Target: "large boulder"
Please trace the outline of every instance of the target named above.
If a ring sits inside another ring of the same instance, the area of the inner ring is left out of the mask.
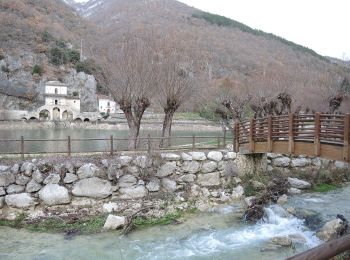
[[[4,187],[9,185],[15,183],[15,175],[13,173],[9,172],[0,172],[0,186],[4,186]]]
[[[147,189],[151,192],[156,192],[160,190],[160,180],[157,178],[152,178],[146,186]]]
[[[292,239],[287,236],[276,236],[278,237],[273,237],[271,240],[272,243],[277,245],[284,246],[291,246],[292,244]]]
[[[35,165],[33,163],[29,162],[25,162],[21,167],[21,172],[25,173],[23,174],[29,177],[32,175],[33,171],[34,169],[35,171]]]
[[[207,159],[206,155],[204,154],[206,153],[200,152],[189,152],[190,157],[191,156],[193,160],[198,161],[203,161]]]
[[[22,193],[25,189],[25,187],[20,185],[12,184],[10,185],[6,188],[6,190],[7,194],[11,194]]]
[[[272,160],[272,164],[277,167],[288,167],[290,165],[291,159],[287,157],[279,157],[277,158],[276,158]]]
[[[64,183],[69,184],[75,182],[77,179],[78,181],[78,176],[72,173],[68,172],[67,172],[64,179],[63,178]]]
[[[0,172],[6,171],[10,169],[10,167],[5,165],[0,165]]]
[[[157,177],[162,178],[170,175],[174,173],[176,168],[177,167],[176,162],[168,162],[164,164],[159,168],[159,169],[156,174]]]
[[[211,172],[213,173],[199,174],[198,173],[198,177],[197,181],[199,185],[207,187],[213,186],[217,186],[220,185],[220,172]]]
[[[132,163],[133,158],[129,156],[120,156],[117,160],[122,167],[130,165],[131,161]]]
[[[244,188],[240,185],[236,186],[238,187],[233,188],[231,197],[234,199],[239,199],[243,197],[244,193]]]
[[[42,188],[39,192],[39,197],[46,205],[50,206],[70,203],[70,197],[67,189],[64,187],[57,184],[49,184]]]
[[[224,158],[226,160],[233,160],[237,158],[237,153],[233,152],[227,152]]]
[[[185,172],[193,174],[198,173],[200,170],[200,163],[199,163],[195,161],[185,161],[182,166],[182,170]]]
[[[307,158],[296,158],[291,161],[291,166],[294,167],[303,167],[308,166],[311,162],[311,160]]]
[[[167,161],[179,161],[181,158],[182,157],[178,155],[173,153],[162,153],[161,156],[161,158]]]
[[[316,236],[320,239],[324,241],[328,241],[339,237],[346,230],[347,224],[340,219],[338,218],[336,219],[334,219],[328,222],[322,227],[320,231],[316,233]]]
[[[210,160],[217,161],[217,162],[222,160],[223,158],[223,154],[221,152],[217,151],[212,151],[208,153],[207,158]]]
[[[148,190],[142,185],[138,185],[140,186],[135,186],[127,188],[120,188],[119,191],[121,194],[120,198],[123,199],[133,199],[142,198],[148,195]]]
[[[101,171],[96,165],[91,163],[88,163],[83,165],[78,169],[77,174],[80,179],[81,179],[93,177],[100,177],[101,173],[100,171]]]
[[[162,190],[165,192],[174,192],[176,190],[176,186],[177,186],[176,182],[167,178],[163,178],[165,179],[162,179],[161,183],[162,187]]]
[[[21,185],[23,186],[27,184],[30,180],[30,177],[23,175],[19,175],[19,173],[16,177],[16,181],[15,181],[17,185]]]
[[[181,175],[183,176],[179,177],[178,181],[183,182],[190,183],[195,181],[196,179],[196,175],[194,174],[184,174],[186,175]]]
[[[44,175],[38,170],[36,170],[32,175],[33,180],[34,180],[38,183],[43,183],[44,179]]]
[[[125,188],[129,187],[134,186],[137,184],[137,178],[135,176],[131,175],[125,175],[121,177],[120,177],[118,181],[119,187],[121,188]]]
[[[6,195],[6,192],[4,187],[0,187],[0,196],[2,196]]]
[[[182,153],[181,155],[181,159],[184,161],[192,161],[192,156],[190,156],[190,155],[186,153]]]
[[[126,223],[126,218],[123,216],[116,216],[109,214],[111,215],[108,215],[107,219],[103,227],[103,229],[108,230],[114,230],[125,225]]]
[[[6,195],[5,197],[5,201],[7,205],[11,207],[22,208],[27,208],[35,205],[36,203],[34,198],[32,197],[27,193],[21,193],[19,194]]]
[[[33,179],[26,185],[26,187],[25,191],[29,193],[31,193],[39,191],[42,187],[42,185],[37,182]]]
[[[58,184],[60,182],[60,178],[61,179],[59,174],[53,173],[51,174],[49,174],[45,179],[43,182],[45,184]]]
[[[311,187],[311,184],[310,183],[303,180],[297,179],[298,178],[293,178],[289,177],[288,180],[288,181],[291,186],[291,187],[299,189],[306,189]]]
[[[210,162],[206,162],[202,164],[201,168],[201,172],[206,173],[214,172],[217,168],[218,167],[217,163],[213,161],[208,161]]]
[[[112,187],[110,182],[96,177],[91,177],[93,178],[89,178],[83,179],[75,183],[72,192],[74,196],[80,197],[99,198],[99,199],[109,197],[112,193]]]

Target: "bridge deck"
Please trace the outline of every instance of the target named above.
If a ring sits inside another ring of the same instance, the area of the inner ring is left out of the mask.
[[[342,115],[325,115],[318,113],[312,115],[297,115],[291,114],[283,116],[271,116],[264,118],[254,119],[248,122],[236,123],[235,128],[235,149],[243,154],[260,153],[268,153],[266,152],[289,154],[299,155],[316,156],[328,159],[350,162],[350,147],[349,143],[350,137],[350,114]]]

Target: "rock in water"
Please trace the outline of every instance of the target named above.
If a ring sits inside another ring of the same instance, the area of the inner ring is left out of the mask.
[[[125,225],[126,221],[125,217],[121,216],[116,216],[109,214],[111,215],[108,215],[107,219],[103,227],[103,229],[108,230],[114,230]]]
[[[340,219],[339,217],[328,222],[322,227],[320,231],[316,233],[316,236],[320,239],[324,241],[328,241],[339,237],[340,236],[345,232],[347,227],[347,223]]]
[[[306,189],[311,187],[311,184],[310,183],[303,180],[302,180],[295,178],[290,178],[289,176],[288,180],[289,184],[294,188],[301,189]]]

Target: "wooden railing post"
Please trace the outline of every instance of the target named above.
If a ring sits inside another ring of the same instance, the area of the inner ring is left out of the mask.
[[[234,133],[233,144],[234,150],[237,154],[239,151],[239,124],[240,123],[236,122],[234,128]]]
[[[223,144],[223,148],[226,148],[226,125],[224,128]]]
[[[69,136],[67,138],[67,142],[68,154],[69,158],[71,155],[71,137]]]
[[[220,149],[220,135],[218,135],[217,140],[217,148]]]
[[[253,119],[251,119],[250,123],[249,140],[249,151],[250,153],[254,153],[255,148],[254,139],[254,134],[253,134],[255,130],[254,124],[255,120]]]
[[[267,148],[268,152],[272,152],[273,151],[272,134],[272,117],[270,114],[268,117],[268,128],[267,145],[268,147]]]
[[[350,158],[349,151],[350,146],[349,145],[350,126],[350,114],[345,114],[344,117],[344,136],[343,159],[345,162],[349,162]]]
[[[25,137],[21,136],[20,146],[21,152],[21,159],[24,160],[24,138]]]
[[[293,154],[294,152],[294,137],[293,132],[294,118],[294,114],[290,113],[289,116],[289,122],[288,139],[288,153]]]
[[[113,156],[114,152],[114,138],[112,134],[110,137],[110,155]]]
[[[147,141],[148,145],[148,154],[151,154],[151,138],[149,133],[148,135],[148,143]]]
[[[315,128],[314,133],[315,131],[314,144],[314,150],[315,156],[320,156],[320,146],[321,142],[320,141],[321,123],[321,115],[318,111],[316,114],[315,112]]]
[[[195,147],[195,134],[193,134],[192,137],[192,148],[194,151]]]

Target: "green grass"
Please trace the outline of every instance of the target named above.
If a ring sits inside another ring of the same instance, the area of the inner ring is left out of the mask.
[[[174,115],[174,119],[180,120],[178,119],[191,120],[201,120],[205,119],[198,114],[200,113],[188,112],[178,112],[180,113],[175,113]]]
[[[329,184],[323,183],[324,184],[319,184],[314,187],[313,190],[313,191],[318,192],[328,192],[336,189],[337,187],[337,186],[333,184]]]
[[[169,213],[162,217],[158,218],[154,217],[152,218],[136,217],[133,221],[136,228],[141,228],[154,226],[159,225],[168,225],[176,222],[178,218],[180,218],[182,215],[183,214],[179,211],[178,211],[174,213]]]

